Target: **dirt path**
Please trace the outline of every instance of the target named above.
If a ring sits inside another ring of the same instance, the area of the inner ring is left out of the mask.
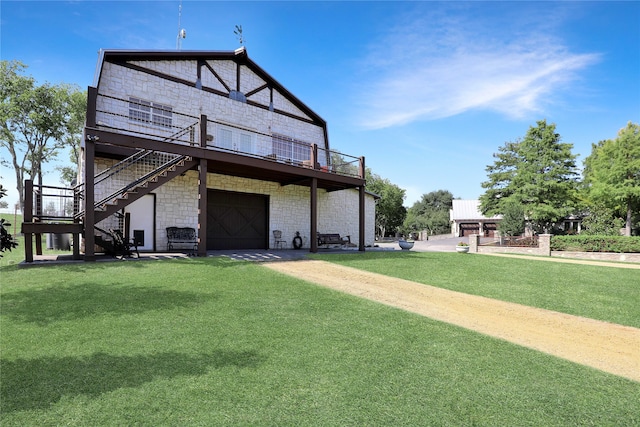
[[[267,268],[350,294],[365,298],[488,335],[617,375],[640,382],[640,329],[501,301],[447,290],[316,260],[278,262],[262,264]]]

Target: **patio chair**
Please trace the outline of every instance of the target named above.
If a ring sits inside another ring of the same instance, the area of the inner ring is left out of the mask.
[[[273,230],[274,244],[274,249],[281,249],[286,248],[287,245],[286,240],[282,239],[282,231],[280,230]]]

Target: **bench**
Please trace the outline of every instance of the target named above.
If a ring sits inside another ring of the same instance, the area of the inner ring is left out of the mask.
[[[197,234],[195,229],[190,227],[166,227],[167,239],[167,251],[171,251],[174,249],[174,245],[190,245],[194,252],[197,252],[198,242]]]
[[[317,238],[318,242],[318,246],[329,245],[339,245],[343,246],[351,243],[350,236],[341,237],[340,234],[335,233],[325,234],[318,233]]]

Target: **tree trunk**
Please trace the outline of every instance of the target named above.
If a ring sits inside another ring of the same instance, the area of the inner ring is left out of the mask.
[[[629,201],[627,205],[627,211],[625,227],[625,236],[631,236],[632,215],[632,210],[631,201]]]

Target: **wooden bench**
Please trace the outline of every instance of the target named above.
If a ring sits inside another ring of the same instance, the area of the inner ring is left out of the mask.
[[[329,245],[340,245],[342,246],[351,243],[350,236],[341,237],[340,234],[334,233],[324,234],[318,233],[317,239],[318,241],[318,246]]]
[[[187,227],[166,227],[167,239],[167,251],[171,251],[174,249],[174,245],[191,245],[191,249],[195,252],[197,252],[198,246],[198,240],[195,228]]]

